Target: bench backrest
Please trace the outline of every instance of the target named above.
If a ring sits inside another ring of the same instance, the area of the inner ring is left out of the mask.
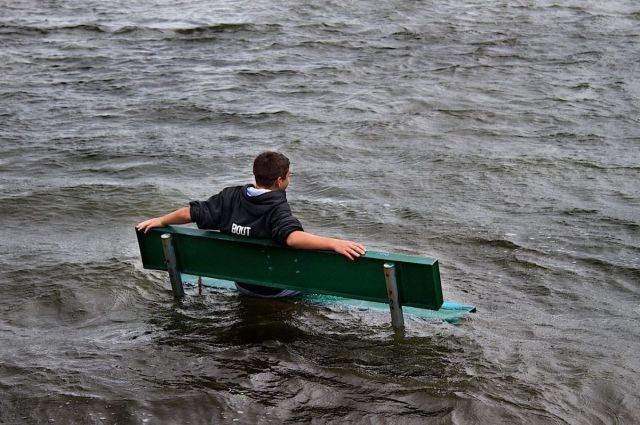
[[[235,237],[215,231],[208,231],[185,227],[169,227],[151,229],[147,234],[137,232],[143,266],[148,269],[167,270],[160,235],[170,233],[175,252],[179,272],[272,287],[296,290],[378,302],[388,302],[383,266],[386,262],[395,264],[400,305],[438,310],[443,302],[438,264],[436,259],[370,251],[355,261],[350,261],[337,253],[326,251],[301,250],[278,246],[270,240]]]

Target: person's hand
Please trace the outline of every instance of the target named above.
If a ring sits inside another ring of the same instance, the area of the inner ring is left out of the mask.
[[[334,245],[333,250],[337,253],[343,255],[349,259],[349,260],[353,260],[365,254],[366,250],[364,246],[358,243],[352,241],[336,239]]]
[[[155,218],[149,219],[140,223],[135,226],[138,231],[143,231],[141,232],[147,233],[147,231],[153,228],[159,227],[163,227],[164,225],[160,217]]]

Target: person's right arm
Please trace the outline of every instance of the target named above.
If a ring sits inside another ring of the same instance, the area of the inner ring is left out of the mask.
[[[136,225],[136,229],[145,233],[152,228],[161,227],[174,224],[183,224],[190,223],[191,221],[190,207],[183,207],[164,216],[160,217],[153,218],[142,222]]]
[[[325,237],[315,235],[304,231],[297,230],[290,233],[286,239],[286,244],[292,248],[303,249],[332,250],[339,254],[346,256],[348,259],[353,260],[365,254],[366,250],[364,246],[358,243],[351,241]]]

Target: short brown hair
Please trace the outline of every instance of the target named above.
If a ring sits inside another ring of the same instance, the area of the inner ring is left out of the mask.
[[[264,151],[255,158],[253,165],[253,171],[257,185],[269,187],[274,184],[278,177],[284,178],[287,174],[289,170],[290,162],[286,156],[278,152],[272,151]]]

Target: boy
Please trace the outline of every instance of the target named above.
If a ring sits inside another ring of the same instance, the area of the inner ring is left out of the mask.
[[[256,157],[252,166],[256,185],[228,187],[205,201],[192,201],[188,207],[184,207],[164,216],[150,219],[136,225],[136,230],[146,232],[150,229],[175,224],[197,223],[198,228],[218,230],[222,232],[246,237],[269,238],[282,245],[300,249],[332,250],[352,260],[366,253],[365,246],[352,241],[317,236],[304,231],[300,223],[292,214],[287,200],[285,191],[289,184],[291,176],[289,159],[279,152],[266,151]],[[280,297],[293,295],[297,292],[240,283],[236,283],[240,292],[249,295],[268,297]]]

